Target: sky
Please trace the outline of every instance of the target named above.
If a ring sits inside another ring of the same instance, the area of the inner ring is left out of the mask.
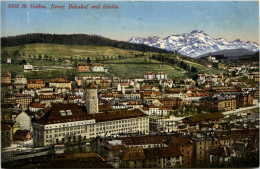
[[[218,38],[223,38],[229,41],[232,41],[239,38],[244,41],[259,42],[259,4],[255,1],[209,1],[205,2],[197,1],[166,1],[162,2],[154,1],[147,2],[143,1],[129,1],[125,2],[111,1],[57,1],[53,2],[23,1],[15,1],[11,2],[1,2],[1,36],[9,36],[30,33],[42,33],[73,34],[79,33],[88,34],[96,34],[113,39],[126,41],[133,37],[139,37],[158,36],[162,38],[172,35],[185,33],[189,33],[193,30],[202,30],[211,37]],[[90,6],[100,4],[102,8],[103,4],[118,5],[119,9],[91,9]],[[46,5],[47,9],[21,8],[22,4],[36,4]],[[69,4],[85,5],[89,4],[88,9],[67,9]],[[61,5],[65,5],[65,9],[50,9],[51,4]],[[8,4],[19,4],[19,8],[8,8]]]

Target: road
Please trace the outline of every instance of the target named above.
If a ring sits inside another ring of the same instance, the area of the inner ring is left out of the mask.
[[[234,110],[229,111],[222,113],[225,115],[235,114],[239,112],[253,109],[258,108],[259,108],[260,104],[259,106],[259,102],[257,105],[243,108],[241,108]]]

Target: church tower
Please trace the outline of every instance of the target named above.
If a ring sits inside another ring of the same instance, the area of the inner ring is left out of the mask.
[[[87,85],[86,90],[86,105],[87,113],[89,114],[93,114],[98,113],[98,102],[97,91],[97,87],[93,84],[95,83],[91,83]]]

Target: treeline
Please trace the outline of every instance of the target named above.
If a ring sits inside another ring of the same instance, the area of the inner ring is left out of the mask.
[[[250,61],[253,62],[251,61],[258,62],[259,62],[259,52],[254,53],[256,54],[246,55],[245,55],[237,57],[238,62],[246,62]]]
[[[14,36],[6,37],[2,37],[1,40],[1,47],[17,46],[22,45],[38,43],[60,44],[65,45],[86,45],[105,46],[109,46],[118,48],[145,52],[167,53],[172,53],[172,52],[157,48],[148,46],[141,44],[134,44],[126,42],[113,40],[100,36],[96,35],[76,34],[64,35],[66,34],[51,34],[36,33],[32,34],[27,34]]]

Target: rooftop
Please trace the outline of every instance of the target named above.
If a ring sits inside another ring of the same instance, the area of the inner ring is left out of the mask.
[[[52,78],[50,81],[50,83],[71,83],[71,81],[67,79],[61,78]]]
[[[216,113],[209,113],[197,115],[192,116],[184,118],[183,121],[185,123],[191,123],[189,122],[194,123],[204,121],[219,119],[224,117],[224,115],[222,113],[218,112]]]
[[[94,83],[89,83],[86,88],[89,89],[97,89],[97,88]]]
[[[74,103],[67,104],[57,103],[56,103],[49,109],[43,117],[35,122],[43,125],[61,123],[71,122],[75,121],[88,120],[95,119],[97,123],[98,122],[111,121],[115,120],[132,118],[148,116],[138,109],[131,110],[111,111],[111,112],[92,114],[87,114],[81,107]]]

